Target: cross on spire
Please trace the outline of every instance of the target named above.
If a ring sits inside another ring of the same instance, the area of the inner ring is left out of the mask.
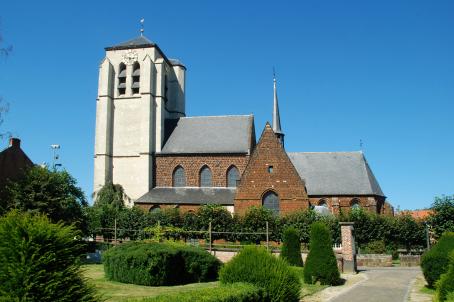
[[[140,21],[141,27],[140,31],[140,35],[143,36],[144,30],[144,21],[145,21],[143,17]]]

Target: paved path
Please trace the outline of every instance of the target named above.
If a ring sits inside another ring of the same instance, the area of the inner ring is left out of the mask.
[[[366,279],[360,282],[341,294],[329,300],[331,302],[361,302],[365,301],[372,302],[407,302],[411,286],[420,272],[420,268],[408,268],[394,267],[392,268],[370,268],[365,270],[362,274],[365,274]]]

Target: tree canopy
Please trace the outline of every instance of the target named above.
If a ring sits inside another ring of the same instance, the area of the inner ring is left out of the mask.
[[[66,171],[49,170],[47,167],[35,166],[26,172],[22,178],[15,182],[10,182],[6,187],[6,196],[1,205],[0,209],[4,212],[14,209],[27,212],[38,213],[42,213],[49,217],[52,222],[57,222],[61,221],[66,224],[70,224],[74,223],[77,227],[83,230],[85,229],[85,218],[83,212],[83,207],[89,206],[82,190],[78,187],[75,179]]]

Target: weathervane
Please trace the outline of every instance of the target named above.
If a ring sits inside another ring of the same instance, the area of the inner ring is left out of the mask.
[[[140,21],[141,27],[140,32],[141,36],[143,36],[144,30],[144,21],[145,21],[143,17]]]

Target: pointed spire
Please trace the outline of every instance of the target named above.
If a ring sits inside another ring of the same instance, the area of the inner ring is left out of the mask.
[[[277,86],[274,68],[273,69],[273,84],[274,94],[273,115],[273,119],[272,126],[273,130],[283,145],[284,145],[284,134],[281,129],[280,118],[278,102],[277,91]]]

